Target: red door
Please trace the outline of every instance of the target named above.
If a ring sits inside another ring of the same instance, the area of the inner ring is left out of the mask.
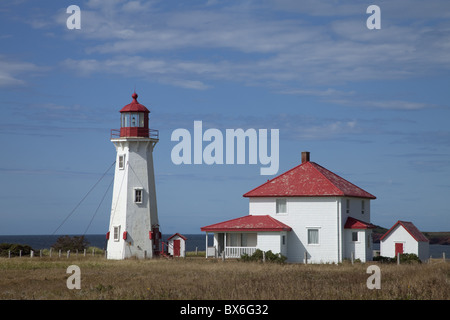
[[[403,254],[403,243],[395,243],[395,255],[396,257],[398,253],[401,254]]]
[[[174,240],[173,242],[173,246],[174,256],[179,257],[180,255],[180,240]]]

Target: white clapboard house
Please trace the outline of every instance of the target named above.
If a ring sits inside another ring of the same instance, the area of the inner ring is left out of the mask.
[[[207,255],[223,256],[227,258],[239,258],[243,253],[252,254],[257,249],[279,253],[287,257],[287,262],[327,263],[340,262],[344,259],[359,259],[363,262],[372,260],[372,229],[376,227],[370,223],[370,202],[375,196],[310,160],[310,152],[302,152],[302,163],[288,171],[268,181],[243,195],[249,198],[249,215],[200,228],[206,233]],[[208,233],[214,233],[214,247],[208,247]]]

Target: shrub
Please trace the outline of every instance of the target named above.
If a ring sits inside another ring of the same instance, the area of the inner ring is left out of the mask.
[[[35,251],[29,245],[15,244],[6,243],[2,243],[1,245],[0,243],[0,256],[4,257],[8,257],[10,251],[11,257],[18,256],[20,255],[20,251],[22,251],[22,256],[29,255],[32,250]]]
[[[245,254],[241,255],[240,261],[248,262],[251,261],[263,261],[263,257],[265,256],[265,261],[269,262],[284,263],[287,258],[287,257],[284,256],[280,254],[274,254],[271,250],[264,252],[262,250],[258,249],[251,255]]]
[[[417,255],[416,254],[408,253],[403,253],[405,254],[400,254],[400,263],[421,263],[421,261]],[[381,256],[373,257],[373,261],[378,261],[382,263],[397,263],[397,257],[393,257],[393,258]]]
[[[78,250],[81,251],[88,248],[89,243],[85,238],[84,236],[75,236],[71,237],[67,235],[58,238],[56,242],[51,247],[56,250],[68,251],[69,250],[74,251]]]

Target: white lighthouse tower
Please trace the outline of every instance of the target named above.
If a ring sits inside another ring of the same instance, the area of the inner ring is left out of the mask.
[[[107,233],[107,259],[123,259],[131,257],[144,258],[151,258],[159,254],[159,244],[160,234],[158,221],[153,160],[153,150],[159,139],[159,132],[149,128],[149,110],[144,106],[138,103],[137,99],[138,95],[133,93],[133,101],[121,109],[121,126],[120,130],[115,129],[111,130],[111,140],[114,144],[117,152],[115,170],[113,194],[109,229]]]

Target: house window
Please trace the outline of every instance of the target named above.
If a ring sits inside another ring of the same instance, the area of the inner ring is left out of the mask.
[[[319,244],[319,229],[308,229],[307,236],[308,234],[308,244]]]
[[[114,241],[119,241],[120,239],[120,226],[115,226],[114,229]]]
[[[350,199],[346,199],[346,213],[350,213]]]
[[[365,212],[365,202],[363,199],[361,202],[361,213],[364,214]]]
[[[125,161],[125,155],[119,155],[119,169],[123,170],[124,169]]]
[[[282,213],[287,213],[286,204],[286,199],[276,199],[276,212],[277,214]]]
[[[142,203],[142,199],[143,191],[141,188],[135,188],[134,191],[135,195],[134,193],[134,202],[137,203]]]
[[[285,245],[286,243],[286,236],[284,235],[282,235],[282,245]]]
[[[352,232],[352,241],[358,241],[358,232]]]

